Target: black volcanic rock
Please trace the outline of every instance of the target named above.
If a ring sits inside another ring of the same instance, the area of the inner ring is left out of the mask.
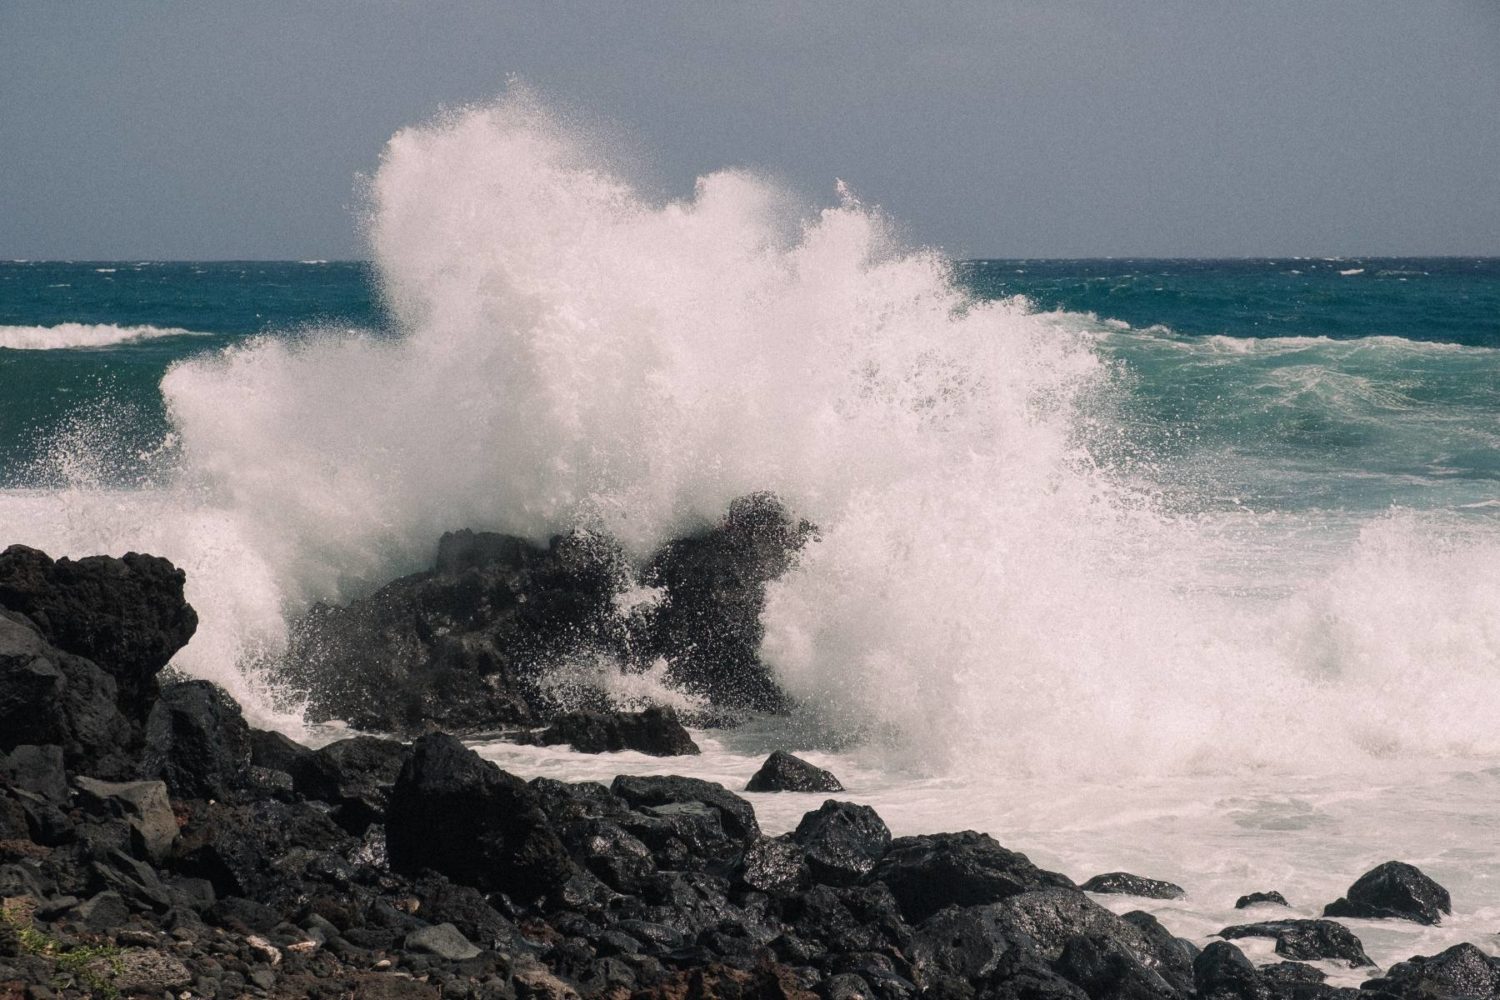
[[[1359,940],[1348,928],[1334,921],[1309,919],[1288,919],[1231,926],[1218,932],[1218,936],[1231,940],[1247,937],[1274,937],[1276,953],[1292,960],[1336,959],[1346,961],[1352,968],[1374,964],[1365,953]]]
[[[1363,918],[1402,918],[1429,925],[1439,923],[1442,914],[1451,913],[1451,903],[1448,891],[1412,865],[1390,860],[1365,874],[1352,884],[1344,897],[1324,907],[1324,915]]]
[[[134,766],[128,757],[138,742],[138,729],[119,709],[118,687],[113,677],[89,660],[53,647],[23,616],[0,609],[0,751],[12,751],[23,745],[60,745],[69,768],[112,780],[134,777]]]
[[[1383,977],[1369,980],[1363,985],[1375,995],[1426,1000],[1433,997],[1493,997],[1500,994],[1500,959],[1490,957],[1472,944],[1461,942],[1434,956],[1417,956],[1392,965]]]
[[[888,886],[899,903],[906,919],[916,924],[947,905],[970,906],[994,902],[1028,890],[1056,887],[1075,888],[1065,875],[1039,869],[1023,854],[1007,850],[986,834],[969,831],[896,838],[870,877]]]
[[[317,604],[295,624],[279,672],[284,682],[307,696],[309,717],[316,722],[339,717],[367,730],[406,732],[432,725],[461,731],[535,722],[548,704],[539,684],[551,668],[583,655],[626,656],[625,630],[613,601],[627,581],[627,569],[618,546],[602,536],[581,531],[556,537],[544,548],[515,537],[464,530],[442,536],[434,570],[402,577],[344,608]]]
[[[1215,941],[1207,945],[1193,962],[1195,984],[1199,997],[1241,1000],[1263,1000],[1267,995],[1265,982],[1254,966],[1238,947],[1226,941]]]
[[[1174,899],[1184,895],[1185,890],[1176,884],[1122,872],[1113,872],[1095,876],[1080,886],[1083,891],[1105,894],[1121,894],[1160,899]]]
[[[1256,892],[1244,895],[1238,898],[1235,903],[1235,909],[1243,909],[1255,904],[1268,903],[1287,907],[1287,901],[1281,893],[1274,891]]]
[[[334,805],[333,819],[346,830],[355,835],[362,834],[370,824],[384,821],[390,793],[410,752],[409,748],[401,743],[369,736],[359,736],[329,744],[290,763],[295,790],[304,796]]]
[[[556,833],[549,827],[536,793],[520,780],[482,758],[445,733],[418,738],[393,787],[386,816],[386,833],[391,865],[397,871],[414,873],[427,868],[483,891],[503,891],[522,899],[536,899],[562,886],[576,871]]]
[[[845,789],[833,774],[784,751],[777,750],[773,752],[749,781],[745,790],[753,792],[791,791],[796,792],[837,792]]]
[[[761,838],[745,852],[739,877],[746,887],[775,896],[791,896],[805,890],[811,882],[811,870],[804,852],[795,844],[783,839]]]
[[[599,753],[631,750],[654,756],[698,755],[701,751],[671,708],[652,707],[640,712],[571,712],[558,716],[547,729],[518,741],[539,745],[567,744],[581,753]]]
[[[185,574],[163,558],[129,552],[122,558],[91,556],[76,561],[64,558],[55,561],[38,550],[14,544],[0,553],[0,607],[25,615],[52,646],[92,661],[115,679],[121,710],[136,723],[143,722],[156,693],[155,676],[193,635],[198,624],[195,611],[184,599]]]
[[[671,679],[721,708],[780,711],[786,700],[758,657],[764,630],[760,620],[766,584],[784,574],[816,529],[807,521],[795,521],[775,494],[761,492],[734,500],[723,523],[698,534],[669,542],[646,567],[642,581],[665,591],[662,600],[630,623],[635,656],[646,662],[665,656]]]
[[[871,807],[828,799],[819,809],[805,814],[791,837],[805,852],[814,880],[827,884],[843,885],[855,883],[872,870],[891,846],[890,830]]]
[[[251,756],[250,729],[238,704],[220,687],[202,679],[167,685],[149,715],[141,770],[145,776],[162,779],[175,797],[228,800],[248,785]]]

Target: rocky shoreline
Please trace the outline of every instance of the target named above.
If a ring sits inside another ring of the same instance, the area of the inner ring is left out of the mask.
[[[357,736],[315,750],[250,726],[230,696],[206,681],[158,679],[197,625],[178,570],[151,555],[61,560],[16,545],[0,554],[0,1000],[59,997],[656,998],[1230,998],[1245,999],[1500,997],[1500,963],[1468,944],[1397,964],[1353,989],[1328,986],[1310,959],[1369,964],[1357,936],[1333,919],[1258,920],[1228,928],[1201,950],[1141,910],[1118,915],[1096,903],[1091,891],[1163,898],[1183,891],[1173,884],[1115,871],[1079,885],[974,831],[894,838],[874,809],[837,800],[838,779],[783,752],[754,777],[755,790],[817,791],[795,832],[764,836],[751,806],[732,790],[696,778],[620,776],[607,786],[511,776],[432,725],[528,724],[536,741],[675,754],[697,750],[671,712],[609,713],[602,705],[559,711],[541,680],[553,657],[606,646],[626,660],[665,657],[677,678],[729,712],[774,707],[781,698],[754,658],[762,590],[811,531],[764,498],[743,503],[715,530],[669,546],[648,571],[665,597],[644,614],[615,601],[625,570],[607,541],[572,535],[543,550],[502,536],[447,535],[434,571],[399,580],[349,609],[316,609],[305,621],[288,668],[333,711],[341,698],[413,741]],[[1393,861],[1361,877],[1324,915],[1437,922],[1452,909],[1447,892],[1416,869]],[[1256,968],[1232,941],[1269,937],[1283,962]],[[1280,897],[1267,891],[1243,898],[1261,914]],[[424,711],[468,692],[479,699]]]

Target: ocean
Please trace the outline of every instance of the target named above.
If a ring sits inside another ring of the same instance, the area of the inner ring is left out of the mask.
[[[904,833],[971,827],[1078,879],[1117,868],[1181,883],[1188,896],[1150,904],[1170,929],[1201,939],[1234,921],[1238,894],[1277,888],[1309,916],[1379,861],[1409,860],[1452,890],[1455,914],[1440,927],[1349,921],[1380,965],[1467,939],[1493,950],[1500,923],[1500,263],[1500,259],[966,260],[904,245],[887,217],[848,195],[823,208],[744,170],[707,175],[688,199],[653,195],[566,127],[504,104],[398,134],[371,182],[370,262],[0,262],[0,538],[63,555],[149,550],[182,565],[203,625],[175,666],[226,685],[257,722],[318,740],[257,666],[278,650],[287,617],[316,599],[346,599],[429,563],[440,532],[467,526],[539,537],[578,523],[604,528],[640,558],[674,533],[718,518],[735,495],[770,488],[819,526],[819,538],[768,595],[763,656],[803,709],[794,717],[701,736],[706,754],[689,762],[486,744],[482,751],[517,772],[578,778],[681,769],[740,787],[772,746],[799,748]],[[766,829],[778,833],[816,804],[800,795],[751,795]],[[656,682],[588,665],[627,702]]]

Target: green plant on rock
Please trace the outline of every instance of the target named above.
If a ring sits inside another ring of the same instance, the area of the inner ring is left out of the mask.
[[[109,979],[121,971],[120,949],[112,945],[82,945],[70,947],[35,927],[33,920],[36,903],[28,896],[0,899],[0,921],[15,931],[21,951],[52,960],[56,971],[71,978],[101,1000],[118,1000],[121,994]]]

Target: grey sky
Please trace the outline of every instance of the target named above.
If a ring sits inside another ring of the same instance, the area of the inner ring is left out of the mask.
[[[354,173],[372,168],[386,137],[440,108],[496,96],[510,74],[616,123],[651,162],[665,191],[685,194],[698,173],[728,165],[763,168],[815,199],[830,201],[836,176],[904,222],[911,237],[961,255],[1024,256],[1500,253],[1500,3],[1384,2],[1152,2],[954,4],[653,2],[169,2],[0,0],[0,256],[38,258],[359,257]]]

